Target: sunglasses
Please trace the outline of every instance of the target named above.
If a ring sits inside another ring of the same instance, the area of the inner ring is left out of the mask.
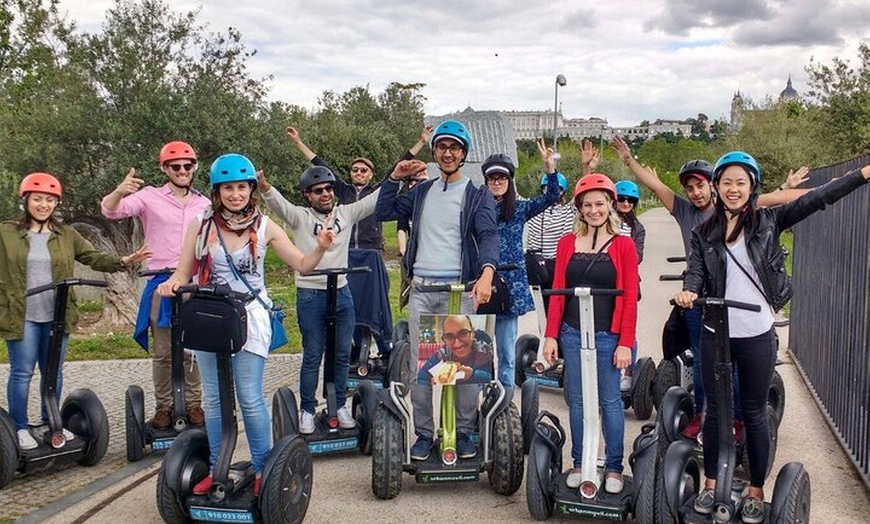
[[[168,164],[168,167],[172,169],[176,173],[180,171],[182,168],[186,171],[191,171],[197,165],[194,163],[186,163],[184,164]]]
[[[637,201],[637,200],[633,198],[625,196],[618,196],[616,201],[620,203],[629,202],[636,205]]]
[[[472,331],[468,329],[463,329],[455,333],[444,333],[441,338],[444,343],[449,344],[454,343],[457,339],[466,340],[469,338],[472,333]]]
[[[325,192],[329,193],[333,193],[333,186],[329,185],[327,186],[323,186],[311,189],[308,190],[309,193],[312,193],[317,196],[320,196]]]
[[[357,166],[350,168],[351,173],[355,173],[359,172],[360,173],[365,173],[369,171],[369,168],[365,167],[355,167]]]

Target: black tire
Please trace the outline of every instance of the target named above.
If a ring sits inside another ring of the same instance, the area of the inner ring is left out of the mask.
[[[372,454],[372,424],[375,411],[378,404],[377,399],[377,393],[374,386],[371,381],[361,381],[357,390],[354,394],[352,402],[352,412],[359,429],[359,449],[362,454],[369,456]]]
[[[156,500],[159,513],[164,522],[168,524],[186,524],[192,522],[181,505],[179,501],[178,497],[168,485],[165,476],[165,471],[162,464],[158,473],[156,491]]]
[[[780,471],[777,477],[772,500],[770,523],[775,524],[805,524],[809,522],[811,505],[811,487],[808,473],[801,463],[792,462],[785,465]]]
[[[684,441],[678,441],[670,445],[664,459],[659,475],[661,482],[656,484],[657,502],[662,502],[656,508],[658,513],[657,524],[673,524],[681,522],[678,516],[679,510],[690,498],[698,493],[701,486],[702,467],[694,451],[690,451],[691,445]],[[675,483],[670,482],[670,474],[675,470],[680,471]],[[676,499],[676,506],[672,508],[667,499],[668,495]]]
[[[551,483],[554,475],[560,473],[553,470],[552,452],[547,442],[542,440],[542,436],[536,433],[530,450],[526,474],[526,492],[527,506],[531,515],[535,520],[542,521],[549,519],[553,514],[555,509],[555,502],[551,490]]]
[[[409,326],[407,320],[399,320],[395,323],[392,335],[392,341],[396,346],[396,343],[406,340],[410,341]]]
[[[786,399],[784,383],[782,378],[778,371],[774,370],[773,373],[767,403],[774,408],[776,419],[776,425],[779,426],[782,420],[785,408],[785,401]]]
[[[410,348],[410,341],[403,339],[396,343],[391,351],[389,359],[389,366],[388,375],[390,383],[397,382],[402,384],[407,387],[410,386],[411,380]]]
[[[531,366],[537,357],[537,352],[540,339],[536,336],[527,334],[519,337],[515,344],[515,385],[520,388],[524,383],[527,377],[526,376],[525,370]]]
[[[392,499],[400,494],[402,487],[402,467],[404,451],[403,432],[401,421],[381,403],[375,410],[373,425],[372,458],[372,492],[378,498],[384,500]]]
[[[684,389],[675,387],[669,390],[664,396],[661,404],[658,408],[658,411],[661,416],[657,418],[657,424],[659,431],[659,439],[664,434],[668,444],[679,439],[682,432],[694,416],[694,401],[691,395]]]
[[[493,459],[492,467],[488,474],[490,484],[496,493],[506,496],[512,495],[520,488],[523,478],[524,457],[523,442],[523,429],[520,416],[515,405],[511,403],[508,407],[496,416],[493,422],[491,455]]]
[[[142,425],[136,416],[135,406],[139,408],[139,413],[144,413],[144,395],[140,386],[130,386],[125,393],[125,426],[126,448],[126,456],[128,462],[136,462],[142,459],[144,455],[145,442],[143,429]]]
[[[109,442],[109,430],[106,412],[98,398],[90,389],[80,388],[71,392],[64,401],[61,410],[62,426],[77,435],[86,440],[85,452],[77,462],[84,466],[92,466],[96,464],[105,456]]]
[[[653,382],[653,399],[656,409],[659,409],[665,394],[670,387],[679,385],[678,366],[676,360],[670,359],[668,360],[662,360],[659,364],[656,370]]]
[[[641,358],[637,362],[634,368],[632,390],[632,405],[635,415],[638,420],[647,420],[651,417],[653,409],[653,385],[656,372],[655,366],[650,358]]]
[[[641,464],[640,458],[631,469],[637,488],[637,495],[634,505],[633,513],[637,524],[656,524],[656,478],[659,461],[656,449],[652,449],[653,456]],[[641,438],[656,439],[655,433],[651,432],[646,435],[642,435],[635,439],[634,447],[635,451],[641,446]],[[635,466],[642,466],[641,471],[637,470]],[[651,446],[657,446],[657,442],[652,442]]]
[[[294,393],[289,388],[283,387],[278,388],[273,396],[272,407],[272,434],[273,442],[277,442],[286,436],[299,435],[299,414],[297,402]]]
[[[522,385],[521,392],[521,419],[523,439],[523,453],[528,454],[532,439],[536,433],[535,428],[539,410],[539,387],[536,381],[532,380],[528,380]]]
[[[264,524],[294,524],[301,523],[306,515],[311,496],[313,483],[313,465],[306,441],[300,437],[295,437],[280,451],[269,473],[268,477],[264,479],[260,495],[260,508]]]
[[[767,415],[767,420],[769,432],[769,440],[770,450],[764,478],[769,478],[775,459],[778,442],[778,428],[776,422],[776,415],[773,407],[769,403],[766,407]],[[749,478],[749,466],[748,447],[744,441],[739,450],[739,460],[747,479]]]
[[[7,411],[0,407],[0,490],[11,484],[18,467],[18,446],[17,433],[14,427],[14,423]]]

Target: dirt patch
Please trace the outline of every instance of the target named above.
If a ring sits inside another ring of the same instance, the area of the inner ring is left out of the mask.
[[[80,337],[95,335],[103,335],[123,333],[132,333],[134,326],[129,324],[111,324],[101,321],[102,312],[79,312],[79,319],[74,336]]]

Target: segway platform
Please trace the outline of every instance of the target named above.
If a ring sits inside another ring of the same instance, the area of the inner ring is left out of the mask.
[[[606,492],[603,487],[603,482],[600,490],[594,498],[589,499],[582,496],[579,489],[568,488],[567,483],[568,470],[557,477],[553,485],[556,511],[564,515],[622,522],[626,520],[628,514],[633,506],[633,498],[632,477],[628,475],[623,476],[624,488],[620,494],[611,494]]]
[[[47,424],[38,426],[29,425],[28,430],[37,442],[38,447],[30,450],[20,450],[18,471],[24,474],[30,473],[48,468],[59,462],[59,460],[72,461],[79,459],[86,450],[86,442],[78,436],[71,440],[67,440],[63,446],[56,449],[46,443],[43,436],[49,432],[49,426]]]
[[[315,431],[311,434],[301,436],[306,440],[310,454],[324,454],[345,452],[358,450],[360,446],[359,431],[358,427],[350,429],[343,429],[338,426],[331,428],[329,424],[330,420],[326,411],[322,411],[315,415]],[[333,419],[336,423],[338,419]]]
[[[238,484],[226,498],[219,503],[215,503],[208,494],[204,495],[188,495],[187,502],[191,519],[195,521],[220,522],[258,522],[260,518],[260,513],[257,502],[253,495],[253,482],[254,476],[249,460],[231,464],[228,477]]]
[[[427,459],[423,461],[413,460],[415,467],[409,470],[415,475],[416,482],[420,484],[454,483],[461,482],[479,482],[480,472],[484,470],[483,452],[479,448],[475,457],[466,459],[458,458],[456,464],[452,466],[445,466],[440,454],[435,451],[440,448],[440,439],[435,441],[432,451]],[[479,437],[476,439],[472,438],[472,442],[479,441]]]

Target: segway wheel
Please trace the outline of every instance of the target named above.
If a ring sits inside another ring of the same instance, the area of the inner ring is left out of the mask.
[[[392,342],[394,343],[394,347],[397,343],[407,340],[410,340],[409,331],[409,326],[407,320],[399,320],[395,323],[392,335]]]
[[[352,412],[359,429],[359,451],[365,455],[372,455],[372,421],[377,404],[377,393],[374,386],[370,381],[366,380],[360,382],[357,390],[354,394],[352,402]]]
[[[493,463],[488,475],[490,484],[496,493],[506,496],[514,494],[520,487],[522,483],[524,461],[523,438],[523,429],[520,416],[514,404],[510,403],[508,407],[496,416],[493,422],[492,435],[492,451]]]
[[[61,415],[63,427],[82,437],[87,442],[83,456],[78,462],[85,466],[92,466],[98,463],[104,456],[107,450],[109,441],[109,430],[106,412],[98,397],[89,389],[81,388],[73,391],[64,400],[61,410]]]
[[[635,440],[633,445],[634,451],[630,460],[633,475],[638,489],[633,511],[637,524],[657,524],[655,520],[655,490],[657,470],[660,466],[659,456],[657,450],[657,437],[653,429],[647,430],[653,426],[646,425],[639,436]]]
[[[144,455],[145,442],[144,435],[144,420],[140,420],[136,415],[138,406],[138,413],[144,413],[144,393],[140,386],[130,386],[125,393],[125,425],[126,447],[127,462],[136,462],[142,459]]]
[[[410,346],[410,342],[406,339],[400,339],[393,348],[390,353],[388,374],[390,383],[397,382],[406,386],[410,385],[411,381]]]
[[[162,465],[158,473],[156,492],[156,500],[159,514],[165,523],[169,524],[186,524],[192,522],[181,505],[178,497],[168,485],[164,469]]]
[[[549,519],[553,515],[555,508],[555,501],[552,493],[551,486],[554,476],[560,472],[554,469],[552,450],[549,443],[543,440],[542,436],[536,433],[530,448],[526,473],[526,490],[527,506],[531,515],[535,520],[542,521]],[[549,427],[543,426],[546,430],[553,431]]]
[[[372,492],[378,498],[384,500],[392,499],[400,494],[402,487],[402,468],[404,447],[403,442],[403,430],[401,421],[381,403],[376,408],[373,422],[372,461]]]
[[[776,417],[776,422],[777,428],[780,424],[784,413],[785,405],[785,389],[782,377],[775,369],[773,372],[767,403],[774,408],[774,410]]]
[[[769,477],[775,460],[778,442],[778,428],[776,422],[776,414],[773,407],[769,403],[766,407],[767,415],[767,421],[769,433],[769,443],[770,449],[765,474],[765,478]],[[749,475],[749,466],[748,447],[745,442],[740,447],[740,462],[743,469],[747,476]]]
[[[305,440],[300,437],[296,437],[281,450],[268,476],[264,479],[260,495],[260,507],[263,520],[265,524],[294,524],[301,523],[306,515],[311,496],[313,483],[313,464]]]
[[[666,393],[671,387],[679,385],[678,366],[675,360],[671,359],[667,359],[660,362],[654,376],[653,384],[653,401],[657,409],[660,407]]]
[[[661,429],[664,435],[668,443],[678,440],[682,431],[689,423],[694,415],[694,401],[689,393],[684,389],[675,387],[667,391],[662,399],[661,404],[658,409],[661,416],[659,420]]]
[[[9,485],[13,479],[18,465],[17,433],[14,428],[14,423],[11,417],[6,410],[0,407],[0,490]]]
[[[515,344],[515,385],[520,388],[524,383],[527,377],[526,376],[525,370],[532,366],[536,358],[539,341],[538,337],[526,334],[519,337]]]
[[[684,441],[678,441],[672,443],[668,448],[662,467],[663,479],[660,486],[656,484],[656,490],[663,490],[663,497],[657,497],[661,503],[657,508],[659,515],[658,523],[665,523],[669,524],[679,522],[678,517],[680,508],[686,504],[691,498],[697,494],[701,486],[701,465],[692,445]]]
[[[632,404],[636,418],[639,420],[647,420],[651,417],[653,408],[653,386],[656,370],[652,360],[648,358],[641,358],[636,363],[633,376],[632,393]]]
[[[537,421],[539,410],[539,386],[535,380],[528,380],[522,384],[521,391],[521,418],[523,441],[523,453],[528,454],[532,440],[536,433],[535,428]]]
[[[770,522],[781,524],[791,524],[806,523],[810,521],[811,493],[810,479],[808,473],[801,463],[791,462],[782,467],[777,477],[772,498]]]
[[[283,387],[279,387],[276,391],[273,397],[272,406],[272,426],[273,442],[277,442],[286,436],[299,435],[298,420],[298,407],[295,395],[289,388]]]

